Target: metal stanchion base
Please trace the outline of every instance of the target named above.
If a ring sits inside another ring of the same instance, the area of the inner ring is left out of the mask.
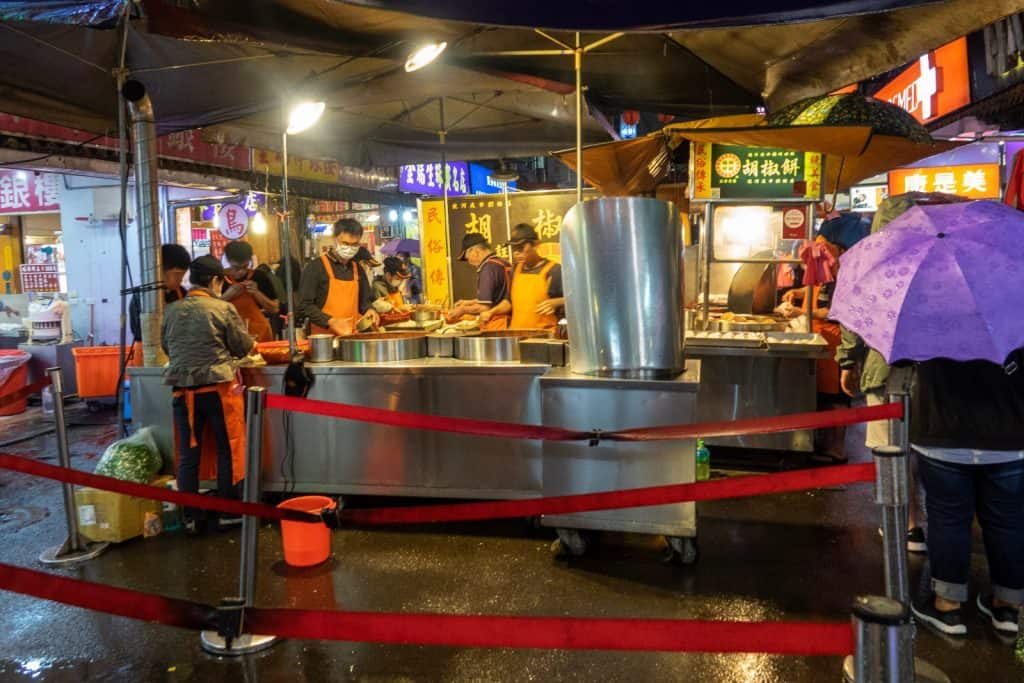
[[[915,683],[951,683],[949,676],[933,665],[924,660],[915,657],[914,661],[915,673]],[[843,668],[843,677],[844,683],[856,683],[854,675],[855,671],[854,656],[848,656],[844,659]]]
[[[203,650],[209,653],[221,656],[239,656],[258,652],[270,648],[279,640],[276,636],[248,634],[243,634],[233,640],[229,649],[225,640],[215,631],[201,631],[201,646]]]
[[[49,565],[57,565],[75,563],[94,559],[107,549],[109,542],[91,542],[80,538],[79,545],[80,549],[76,551],[71,551],[69,540],[63,543],[46,550],[38,557],[41,563]]]

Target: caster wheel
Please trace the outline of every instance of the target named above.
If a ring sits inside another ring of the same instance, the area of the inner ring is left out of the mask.
[[[671,564],[677,566],[686,566],[695,564],[699,558],[699,549],[697,543],[696,538],[686,537],[666,537],[667,545],[662,555],[662,562],[666,564]]]
[[[558,555],[564,557],[580,557],[586,554],[590,546],[590,540],[587,535],[580,531],[575,529],[564,529],[557,529],[558,538],[552,545],[552,551]]]

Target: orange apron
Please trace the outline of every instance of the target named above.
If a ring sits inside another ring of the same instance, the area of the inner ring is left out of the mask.
[[[321,260],[329,281],[329,286],[327,298],[321,311],[330,318],[351,319],[353,326],[360,317],[359,308],[359,275],[357,263],[353,260],[348,264],[352,268],[353,278],[349,281],[341,280],[334,276],[330,261],[326,253],[321,256]],[[313,333],[322,334],[333,334],[332,330],[315,325],[311,325]]]
[[[813,319],[812,324],[812,330],[825,338],[831,358],[818,360],[816,365],[817,385],[817,392],[827,394],[838,394],[842,393],[840,381],[840,368],[835,358],[835,352],[841,342],[841,332],[839,324],[826,320]],[[816,310],[820,287],[815,285],[812,289],[814,308]]]
[[[507,329],[509,325],[509,316],[505,314],[494,316],[485,323],[481,324],[480,329],[483,331],[498,331]],[[505,275],[506,283],[506,287],[508,284],[508,279],[509,269],[502,261],[496,260],[497,264],[502,266]],[[501,302],[491,302],[495,306]],[[491,256],[488,260],[495,257]]]
[[[262,309],[252,294],[243,289],[243,292],[230,301],[235,307],[242,319],[248,322],[248,333],[258,342],[272,341],[273,336],[269,321],[264,314]],[[231,284],[241,284],[252,279],[251,270],[245,279],[237,282],[226,277],[227,282]]]
[[[391,303],[395,310],[399,310],[405,306],[405,301],[401,291],[397,290],[394,292],[392,292],[387,295],[386,300]]]
[[[525,273],[522,264],[517,264],[511,287],[511,300],[512,306],[511,329],[554,329],[557,325],[557,316],[550,314],[541,314],[536,311],[538,305],[549,298],[550,272],[556,264],[550,260],[538,273]]]
[[[219,394],[231,451],[233,484],[245,478],[245,447],[246,441],[244,395],[244,387],[236,380],[193,389],[181,389],[173,392],[172,397],[183,397],[186,403],[191,437],[190,447],[198,444],[194,428],[194,399],[196,394],[215,392]],[[211,428],[202,434],[199,476],[201,481],[210,480],[215,481],[217,476],[217,443]],[[175,470],[177,472],[179,447],[177,428],[174,432],[175,446]],[[207,292],[199,290],[191,290],[187,296],[211,296]]]

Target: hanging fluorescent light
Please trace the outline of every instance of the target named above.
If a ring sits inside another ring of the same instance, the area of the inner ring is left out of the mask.
[[[320,118],[325,111],[326,105],[324,101],[302,101],[293,106],[289,112],[287,129],[286,131],[288,135],[294,135],[303,132],[313,126]]]
[[[267,230],[266,222],[262,212],[257,212],[252,221],[252,230],[254,234],[265,234]]]
[[[423,45],[415,50],[409,57],[406,62],[404,67],[406,72],[414,72],[432,63],[447,48],[447,43],[442,41],[438,43],[430,43]]]

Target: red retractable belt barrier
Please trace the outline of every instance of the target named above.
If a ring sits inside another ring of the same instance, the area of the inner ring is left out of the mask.
[[[773,474],[739,477],[711,481],[535,499],[390,508],[344,510],[339,514],[342,520],[355,524],[413,524],[524,517],[659,505],[685,502],[766,495],[852,483],[875,481],[875,463],[862,463]]]
[[[236,515],[250,515],[278,521],[320,521],[320,516],[296,510],[281,509],[271,506],[244,502],[218,497],[189,493],[132,482],[57,466],[10,454],[0,453],[0,469],[7,469],[76,485],[90,487],[138,497],[169,502],[183,506]]]
[[[854,652],[854,637],[851,624],[828,622],[748,622],[664,619],[625,619],[383,613],[251,608],[245,611],[245,631],[298,639],[467,647],[618,650],[693,652],[743,652],[809,656],[841,656]],[[101,612],[191,629],[215,629],[215,609],[207,605],[74,579],[0,563],[0,588]]]
[[[904,416],[902,402],[868,407],[843,409],[732,421],[631,429],[603,432],[599,430],[582,431],[536,425],[529,425],[397,411],[275,394],[267,396],[268,408],[360,421],[390,426],[481,436],[559,441],[586,440],[643,441],[717,437],[760,434],[848,425],[884,419],[900,419]]]
[[[47,376],[37,381],[0,398],[0,409],[12,404],[18,402],[38,393],[51,384],[51,379]]]
[[[514,501],[496,501],[392,508],[344,510],[340,514],[340,521],[355,524],[381,525],[390,524],[411,524],[527,517],[545,514],[561,514],[772,494],[875,480],[875,467],[873,462],[702,482]],[[320,522],[320,517],[310,513],[165,489],[59,467],[18,456],[0,453],[0,468],[35,475],[54,480],[225,513],[256,516],[279,521]]]

